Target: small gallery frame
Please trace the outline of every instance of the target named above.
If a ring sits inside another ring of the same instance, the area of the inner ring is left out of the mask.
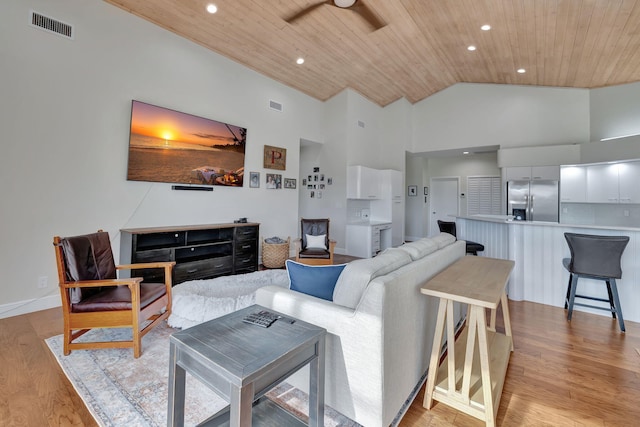
[[[260,173],[258,172],[250,172],[250,178],[249,187],[252,188],[259,188],[260,186]]]
[[[412,197],[417,196],[417,185],[409,185],[408,188],[408,196]]]

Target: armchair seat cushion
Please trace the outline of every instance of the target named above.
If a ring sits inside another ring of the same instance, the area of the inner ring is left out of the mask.
[[[102,311],[132,310],[131,293],[128,286],[103,287],[99,293],[90,296],[72,305],[72,312],[76,313]],[[154,301],[166,294],[166,285],[163,283],[140,283],[140,306],[141,310],[145,308]]]
[[[324,258],[328,259],[331,255],[329,251],[325,249],[315,248],[306,248],[308,249],[301,250],[299,253],[299,258]]]

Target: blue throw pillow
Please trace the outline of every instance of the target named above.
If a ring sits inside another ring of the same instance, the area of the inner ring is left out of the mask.
[[[290,260],[286,260],[286,266],[290,282],[290,289],[303,293],[327,300],[332,301],[334,288],[339,277],[346,264],[313,266],[299,263]]]

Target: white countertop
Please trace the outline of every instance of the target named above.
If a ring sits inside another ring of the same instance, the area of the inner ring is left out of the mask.
[[[346,225],[351,226],[368,226],[366,227],[381,225],[387,225],[387,224],[391,225],[391,221],[386,221],[372,220],[370,221],[365,221],[349,223]]]
[[[472,215],[470,216],[457,216],[456,218],[468,220],[475,220],[479,221],[501,223],[517,225],[548,226],[553,227],[576,228],[611,230],[622,230],[639,231],[640,228],[636,227],[609,226],[605,225],[572,224],[554,222],[534,221],[519,221],[513,220],[513,216],[503,215]]]

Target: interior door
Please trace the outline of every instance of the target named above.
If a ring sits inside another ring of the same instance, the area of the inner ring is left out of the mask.
[[[454,216],[458,216],[459,210],[458,196],[459,188],[459,180],[456,176],[455,178],[431,178],[430,183],[431,188],[430,191],[431,195],[429,232],[428,235],[431,236],[437,235],[440,231],[436,220],[451,221],[455,221]]]

